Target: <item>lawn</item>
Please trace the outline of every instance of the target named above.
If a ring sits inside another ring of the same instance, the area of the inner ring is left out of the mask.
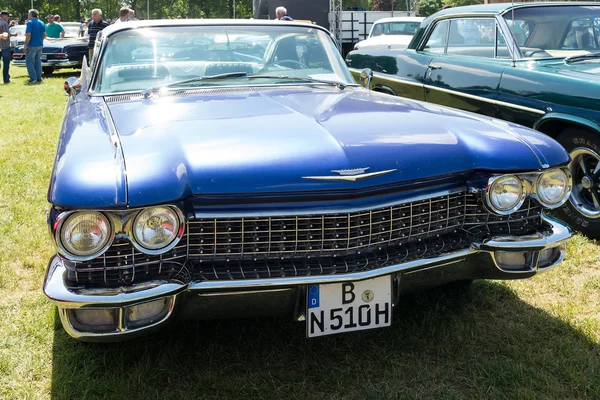
[[[578,235],[570,244],[564,265],[527,281],[499,282],[476,282],[468,293],[441,289],[404,298],[394,317],[394,326],[379,330],[306,340],[302,323],[273,319],[174,323],[165,330],[144,338],[119,344],[83,344],[70,339],[61,328],[54,306],[42,295],[41,288],[46,263],[53,252],[45,226],[46,194],[60,123],[66,101],[61,82],[73,72],[59,73],[39,85],[27,86],[24,69],[12,67],[13,84],[0,86],[1,127],[0,132],[0,281],[0,399],[159,398],[280,399],[491,398],[600,398],[600,246]]]

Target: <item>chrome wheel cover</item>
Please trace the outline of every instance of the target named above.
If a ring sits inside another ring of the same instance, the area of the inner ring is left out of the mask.
[[[573,189],[570,198],[571,204],[583,215],[588,218],[600,218],[600,155],[588,148],[575,148],[570,154],[572,160],[569,167],[573,180]]]

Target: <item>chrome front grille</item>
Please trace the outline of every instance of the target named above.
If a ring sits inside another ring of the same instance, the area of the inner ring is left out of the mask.
[[[438,236],[450,231],[459,231],[465,220],[465,216],[468,212],[466,194],[460,193],[400,205],[353,213],[251,218],[217,218],[190,220],[188,224],[189,246],[189,257],[193,259],[208,260],[280,258],[343,255],[369,249],[392,245],[398,242],[414,241],[425,237]]]
[[[527,200],[520,210],[508,216],[499,216],[488,212],[474,194],[462,192],[443,196],[364,211],[344,213],[240,218],[206,218],[190,219],[184,236],[175,248],[161,256],[150,256],[139,252],[127,241],[116,242],[102,257],[83,263],[66,261],[69,281],[91,285],[113,286],[153,279],[208,280],[268,278],[354,272],[381,267],[420,258],[433,257],[447,252],[469,247],[471,243],[496,235],[522,235],[542,230],[541,209],[534,201]]]

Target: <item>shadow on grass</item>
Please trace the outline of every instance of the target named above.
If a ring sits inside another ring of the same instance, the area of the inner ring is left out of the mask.
[[[81,74],[81,70],[74,70],[68,69],[70,70],[59,70],[55,71],[51,74],[48,75],[44,74],[43,77],[45,79],[52,78],[56,78],[65,79],[70,77],[74,77],[78,78]]]
[[[153,335],[119,344],[85,344],[74,341],[63,332],[57,319],[54,342],[52,392],[54,398],[208,398],[231,399],[264,398],[272,399],[399,398],[468,398],[482,396],[486,398],[542,397],[563,398],[600,398],[600,349],[584,335],[566,323],[522,301],[508,287],[492,282],[476,282],[468,292],[439,289],[403,298],[390,328],[306,340],[303,324],[278,319],[178,322]]]

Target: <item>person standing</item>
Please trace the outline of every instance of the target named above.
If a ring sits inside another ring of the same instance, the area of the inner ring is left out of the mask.
[[[134,21],[135,19],[135,11],[133,9],[129,9],[129,19],[130,21]]]
[[[46,38],[45,25],[38,18],[39,12],[34,9],[30,9],[28,16],[28,21],[26,25],[26,38],[23,50],[26,55],[26,66],[30,79],[28,83],[42,82],[42,69],[41,58],[44,38]]]
[[[287,9],[284,7],[281,6],[276,8],[276,16],[278,20],[287,21],[293,21],[293,19],[289,16],[287,14]]]
[[[96,39],[98,32],[109,26],[109,23],[103,20],[102,15],[102,11],[99,9],[93,9],[92,12],[92,21],[89,23],[88,28],[89,43],[88,44],[89,58],[88,62],[91,66],[91,62],[94,52],[94,47]]]
[[[16,34],[11,34],[9,31],[9,25],[8,21],[10,17],[10,13],[6,10],[0,11],[0,57],[2,61],[3,67],[3,80],[5,84],[10,83],[10,77],[9,72],[11,56],[10,41],[10,36],[16,36]]]
[[[55,16],[51,14],[47,16],[47,21],[49,22],[45,25],[46,33],[48,38],[64,38],[64,29],[60,23],[56,22],[55,21]]]
[[[119,19],[114,23],[118,23],[127,22],[131,20],[129,17],[130,12],[129,8],[125,7],[122,7],[120,10],[119,15]]]

